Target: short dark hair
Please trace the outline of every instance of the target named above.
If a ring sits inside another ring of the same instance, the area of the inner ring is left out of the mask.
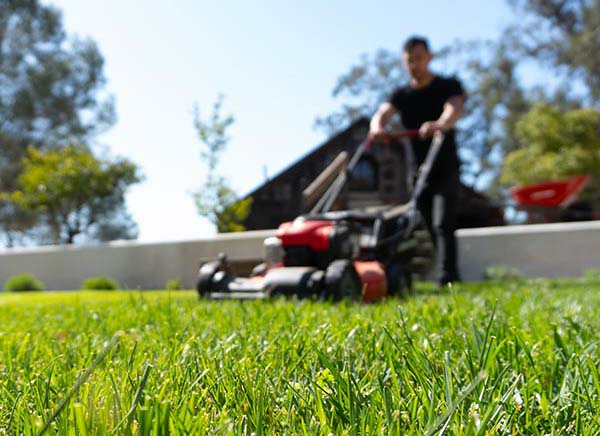
[[[427,51],[429,51],[429,45],[427,40],[425,37],[417,36],[412,36],[406,40],[403,46],[403,52],[407,52],[420,45],[424,46]]]

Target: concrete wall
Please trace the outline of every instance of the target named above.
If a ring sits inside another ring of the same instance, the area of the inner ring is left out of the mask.
[[[486,267],[492,265],[505,265],[517,268],[527,277],[578,277],[590,269],[600,269],[600,221],[585,222],[513,226],[472,229],[462,229],[457,232],[460,254],[460,269],[464,280],[480,280]]]
[[[105,275],[117,280],[126,288],[137,289],[162,289],[167,279],[179,278],[185,287],[194,288],[197,269],[200,263],[213,258],[220,252],[227,253],[232,262],[242,270],[247,270],[249,265],[256,263],[263,257],[262,243],[265,237],[272,235],[272,230],[220,235],[210,239],[165,243],[116,242],[97,246],[77,247],[53,246],[49,247],[0,250],[0,284],[3,288],[5,281],[11,276],[24,273],[33,274],[46,284],[47,289],[79,289],[82,281],[91,276]],[[480,280],[487,266],[494,265],[507,265],[517,268],[529,277],[575,277],[592,268],[600,268],[600,221],[593,222],[519,226],[458,230],[461,272],[464,280]]]
[[[122,241],[96,246],[53,246],[34,248],[7,249],[0,251],[0,283],[3,290],[5,281],[11,276],[25,273],[32,274],[44,282],[47,289],[64,290],[79,289],[83,280],[89,277],[103,275],[117,280],[124,288],[137,289],[163,289],[166,280],[178,278],[182,281],[182,285],[188,288],[195,287],[195,280],[199,264],[215,257],[220,252],[227,253],[230,259],[238,264],[244,265],[252,263],[263,256],[263,239],[271,235],[274,231],[253,231],[240,234],[224,234],[211,239],[165,243],[141,243],[133,241]]]

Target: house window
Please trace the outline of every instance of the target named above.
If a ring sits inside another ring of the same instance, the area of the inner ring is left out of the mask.
[[[378,171],[377,164],[373,158],[369,156],[363,156],[359,161],[351,173],[351,176],[349,185],[350,191],[378,191]]]

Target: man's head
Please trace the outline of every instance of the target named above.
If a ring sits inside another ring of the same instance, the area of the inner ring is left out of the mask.
[[[405,68],[412,78],[418,82],[426,77],[430,74],[428,66],[432,58],[427,41],[424,37],[413,36],[404,43],[402,57]]]

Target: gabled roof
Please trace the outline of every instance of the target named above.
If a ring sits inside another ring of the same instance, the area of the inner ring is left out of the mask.
[[[241,198],[246,198],[250,196],[255,196],[257,192],[261,190],[272,183],[276,183],[289,172],[294,170],[305,163],[306,161],[310,160],[316,155],[327,151],[328,148],[333,147],[336,143],[356,130],[363,127],[368,127],[369,119],[365,117],[361,117],[348,126],[347,128],[337,133],[318,146],[307,153],[266,181]]]

